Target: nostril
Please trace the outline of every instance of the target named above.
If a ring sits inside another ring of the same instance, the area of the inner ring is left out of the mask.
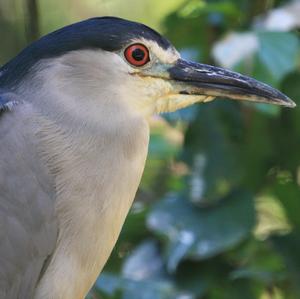
[[[180,91],[179,94],[184,95],[189,95],[189,92],[188,92],[184,90],[182,91]]]

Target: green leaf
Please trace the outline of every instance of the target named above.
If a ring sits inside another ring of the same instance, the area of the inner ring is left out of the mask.
[[[290,97],[295,103],[299,105],[300,101],[300,87],[299,89],[300,83],[300,71],[298,70],[294,72],[285,77],[282,83],[282,91]],[[299,113],[300,110],[299,107],[295,107],[297,108],[293,110],[293,113],[295,113],[295,111]]]
[[[166,276],[163,265],[163,261],[161,256],[159,250],[157,242],[149,240],[144,242],[136,248],[126,260],[123,266],[122,272],[124,277],[133,279],[138,280],[144,280],[153,278],[158,277],[162,277]]]
[[[259,281],[261,281],[267,284],[273,282],[274,276],[274,274],[270,272],[262,270],[258,270],[249,268],[242,268],[244,269],[239,269],[232,272],[230,276],[230,277],[232,280],[243,279],[251,279]]]
[[[271,241],[277,251],[281,254],[284,259],[291,278],[292,286],[296,295],[297,293],[297,298],[300,298],[300,287],[299,283],[300,279],[300,258],[299,254],[300,250],[300,236],[299,231],[294,231],[296,232],[283,236],[275,236],[271,238]]]
[[[217,263],[203,262],[204,261],[199,262],[191,261],[185,261],[179,265],[177,270],[175,274],[176,283],[178,287],[188,293],[194,294],[196,298],[202,298],[209,289],[218,283],[218,276],[214,270],[218,270],[214,267],[219,265]]]
[[[186,199],[173,195],[169,196],[162,201],[156,204],[149,216],[148,221],[148,226],[156,232],[166,237],[168,241],[167,248],[167,264],[169,271],[174,271],[181,260],[188,256],[200,259],[206,259],[216,255],[236,245],[250,234],[252,229],[255,224],[255,216],[253,199],[248,193],[242,192],[236,192],[224,200],[214,207],[206,208],[200,208],[187,201]]]
[[[124,293],[123,299],[151,299],[155,298],[160,299],[174,299],[178,298],[179,299],[179,295],[176,295],[176,292],[172,284],[166,281],[158,280],[159,281],[154,281],[146,280],[148,281],[136,282],[128,282],[127,280],[127,284],[125,288]]]
[[[122,284],[122,280],[112,274],[103,273],[96,283],[96,287],[104,293],[112,296],[114,295],[116,291],[120,289]]]
[[[197,117],[191,124],[187,131],[182,158],[189,165],[192,170],[190,178],[190,197],[193,201],[206,205],[217,201],[231,192],[240,182],[242,178],[242,168],[240,163],[240,153],[239,148],[235,146],[240,141],[243,130],[243,125],[240,112],[236,103],[225,101],[212,103],[199,106],[199,111]]]
[[[175,289],[173,284],[171,281],[159,279],[157,280],[153,280],[149,279],[145,280],[137,280],[129,279],[115,275],[111,274],[103,273],[97,281],[96,283],[96,287],[100,292],[110,296],[116,296],[120,290],[122,295],[117,298],[124,299],[173,299],[180,298],[178,293]]]
[[[273,75],[278,81],[282,80],[285,75],[295,69],[297,65],[297,59],[299,51],[299,42],[297,36],[291,33],[283,32],[259,32],[257,35],[260,42],[260,46],[259,50],[258,55],[261,60],[267,67]]]
[[[107,273],[101,274],[101,275],[96,284],[96,288],[106,295],[115,297],[122,291],[120,299],[150,299],[154,298],[161,299],[167,299],[180,298],[181,291],[180,293],[175,286],[174,282],[165,270],[163,260],[159,249],[158,242],[151,240],[147,240],[137,247],[127,258],[123,265],[122,273],[120,275]]]
[[[274,189],[275,193],[283,206],[288,217],[290,223],[299,231],[300,231],[300,219],[299,215],[300,207],[300,190],[299,186],[294,183],[289,182],[291,183],[285,184],[280,184],[276,185]]]
[[[252,299],[261,298],[261,292],[262,290],[260,285],[256,283],[255,284],[252,280],[244,279],[240,279],[234,282],[223,281],[218,285],[217,285],[211,290],[210,297],[208,298],[217,299]]]

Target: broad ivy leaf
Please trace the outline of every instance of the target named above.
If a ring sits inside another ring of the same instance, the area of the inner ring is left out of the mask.
[[[119,294],[120,294],[119,299],[171,299],[193,299],[194,297],[190,293],[179,291],[175,286],[174,280],[166,273],[161,253],[159,249],[158,242],[151,240],[147,240],[137,247],[126,260],[123,266],[122,272],[120,275],[114,274],[103,273],[97,281],[96,286],[97,289],[104,294],[113,298]]]
[[[199,259],[206,259],[216,255],[234,246],[249,235],[255,223],[255,216],[253,199],[248,193],[242,192],[236,192],[227,198],[214,207],[206,208],[201,208],[194,205],[185,199],[174,195],[170,195],[163,200],[156,204],[148,218],[148,226],[154,231],[166,237],[168,241],[167,246],[167,263],[170,271],[174,271],[178,263],[184,258],[188,256]]]
[[[107,274],[103,273],[97,281],[96,284],[96,288],[101,292],[107,295],[111,296],[115,296],[121,291],[120,299],[125,299],[180,299],[181,297],[180,293],[176,291],[175,287],[171,281],[158,279],[156,280],[146,279],[148,280],[134,280],[111,274]]]
[[[207,204],[217,201],[231,192],[240,182],[242,178],[243,172],[240,162],[240,155],[239,148],[234,145],[238,142],[240,142],[243,130],[243,125],[240,111],[235,103],[228,101],[217,102],[200,106],[198,112],[197,117],[191,124],[186,132],[184,148],[181,157],[188,164],[192,170],[190,178],[190,198],[195,202]]]
[[[160,254],[157,242],[149,240],[144,242],[134,250],[124,263],[122,272],[124,277],[139,280],[148,279],[158,277],[162,277],[166,274],[164,270],[162,258]]]

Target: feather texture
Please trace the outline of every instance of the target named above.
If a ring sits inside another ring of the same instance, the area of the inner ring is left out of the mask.
[[[0,298],[11,299],[33,299],[35,289],[38,283],[45,262],[51,255],[55,247],[57,234],[57,227],[54,213],[53,182],[46,167],[39,161],[37,151],[38,145],[35,136],[35,128],[32,121],[33,113],[29,104],[21,103],[10,93],[8,98],[3,92],[0,96],[0,103],[1,111],[8,111],[0,116],[0,226]]]

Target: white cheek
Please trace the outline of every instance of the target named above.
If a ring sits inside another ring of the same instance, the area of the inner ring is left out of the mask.
[[[36,66],[36,82],[41,82],[36,87],[35,97],[33,99],[32,94],[28,94],[28,98],[35,102],[38,107],[47,114],[53,114],[57,118],[75,118],[81,121],[91,121],[96,122],[103,116],[104,112],[114,114],[117,109],[122,110],[125,105],[120,101],[123,95],[122,86],[127,85],[126,81],[131,77],[128,72],[132,69],[118,54],[110,52],[90,50],[84,50],[71,52],[59,58],[45,60]],[[26,81],[22,87],[25,94],[27,90],[32,90],[32,87],[26,88]]]
[[[172,92],[172,85],[167,81],[162,79],[147,77],[140,77],[137,75],[132,75],[125,84],[121,86],[122,93],[122,97],[128,105],[135,109],[140,113],[146,116],[149,116],[156,113],[156,107],[158,99],[164,98]]]

